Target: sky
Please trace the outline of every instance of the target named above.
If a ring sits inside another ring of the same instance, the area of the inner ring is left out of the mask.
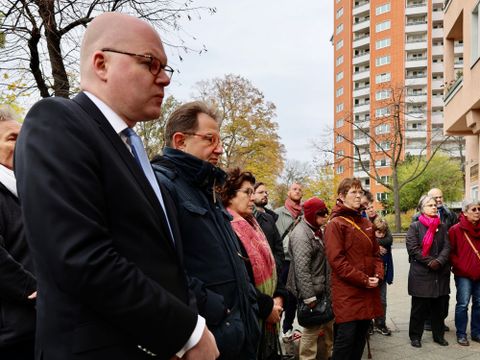
[[[311,144],[316,139],[330,137],[328,130],[332,128],[333,118],[333,49],[330,43],[330,38],[333,32],[333,0],[304,0],[296,2],[281,0],[260,0],[224,1],[197,0],[194,5],[214,6],[217,10],[216,14],[201,13],[201,19],[192,15],[192,20],[181,23],[185,32],[194,36],[198,40],[189,40],[188,36],[183,36],[187,44],[195,48],[201,48],[204,44],[208,51],[201,54],[192,52],[182,55],[183,61],[179,60],[176,50],[166,48],[171,66],[181,71],[175,73],[171,84],[166,90],[166,95],[172,95],[180,101],[187,101],[192,99],[195,92],[195,85],[198,81],[222,77],[226,74],[235,74],[246,78],[264,94],[266,100],[274,103],[278,109],[276,121],[279,125],[279,134],[286,149],[286,159],[306,162],[310,162],[315,154]]]

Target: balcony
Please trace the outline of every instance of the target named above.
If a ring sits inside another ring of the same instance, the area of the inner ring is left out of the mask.
[[[417,139],[421,138],[422,139],[426,139],[427,137],[427,133],[425,129],[424,130],[420,130],[408,129],[405,132],[405,137],[408,139]]]
[[[405,86],[425,85],[427,85],[428,80],[427,79],[427,75],[425,74],[421,74],[417,75],[407,75],[405,79]]]
[[[431,107],[442,107],[443,109],[444,104],[443,97],[441,96],[432,96],[431,101]]]
[[[434,45],[436,46],[432,46],[432,55],[435,56],[443,56],[444,54],[444,47],[441,45]]]
[[[459,76],[453,83],[446,86],[445,90],[444,101],[445,106],[463,86],[463,76]]]
[[[370,53],[365,53],[358,55],[354,56],[352,61],[353,65],[358,65],[364,63],[368,63],[370,60]]]
[[[418,156],[425,155],[425,148],[424,150],[425,145],[407,145],[405,148],[405,153],[408,153],[413,156]]]
[[[353,49],[365,46],[370,44],[370,34],[366,34],[359,36],[355,37],[353,43]]]
[[[405,101],[407,104],[412,103],[426,103],[427,101],[427,95],[426,93],[422,93],[420,94],[415,94],[407,95],[405,99]]]
[[[405,15],[415,15],[426,14],[428,10],[428,7],[426,3],[422,3],[424,4],[417,4],[407,5],[406,9],[405,10]]]
[[[458,44],[460,45],[455,45],[454,48],[454,54],[457,55],[463,54],[464,49],[463,44]]]
[[[363,137],[354,138],[354,143],[358,146],[369,145],[370,139],[368,136],[361,136]]]
[[[370,110],[370,103],[361,103],[363,104],[354,105],[354,114],[364,113],[365,112],[369,112]]]
[[[439,79],[437,80],[432,80],[432,90],[443,90],[443,79]]]
[[[443,114],[442,112],[436,112],[431,114],[431,120],[432,124],[443,124],[444,121]],[[443,103],[443,98],[442,100],[442,105]]]
[[[407,41],[405,45],[405,49],[406,51],[411,50],[422,50],[427,49],[427,40],[421,39],[423,40],[411,40]]]
[[[405,120],[408,121],[413,121],[426,120],[427,114],[423,111],[411,111],[405,114]]]
[[[435,73],[443,73],[444,71],[444,66],[443,62],[435,62],[437,63],[432,63],[432,72]]]
[[[358,72],[354,72],[353,75],[353,81],[355,81],[366,80],[370,78],[370,69]]]
[[[353,26],[352,30],[354,33],[363,30],[368,29],[370,26],[370,19],[369,19],[354,23]]]
[[[444,29],[442,28],[436,28],[432,29],[432,39],[436,39],[435,38],[439,39],[443,39],[444,35]]]
[[[411,58],[407,58],[405,63],[405,67],[408,68],[414,68],[427,67],[428,63],[427,58],[426,56],[422,57]]]
[[[357,97],[368,96],[370,93],[370,86],[365,86],[363,87],[359,87],[354,89],[353,92],[353,97]]]
[[[365,171],[361,170],[355,170],[354,173],[354,177],[361,179],[364,178],[369,178],[369,176]]]
[[[362,121],[355,121],[354,124],[354,128],[361,129],[366,129],[370,127],[370,121],[368,120],[364,120]]]
[[[443,12],[441,11],[433,11],[432,14],[432,21],[443,21]]]
[[[370,11],[370,5],[369,1],[362,4],[358,5],[354,7],[352,12],[353,16],[356,16],[361,14],[366,13]]]
[[[420,22],[415,22],[407,23],[405,27],[405,32],[408,33],[417,33],[424,32],[428,31],[428,28],[427,21],[418,21]]]

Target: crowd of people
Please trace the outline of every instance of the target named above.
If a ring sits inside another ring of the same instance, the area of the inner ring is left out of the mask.
[[[312,197],[302,203],[303,185],[296,183],[290,185],[284,205],[274,211],[268,207],[268,187],[253,174],[238,168],[223,171],[217,164],[223,152],[218,114],[210,105],[197,101],[183,104],[170,115],[165,126],[165,147],[150,163],[141,140],[133,129],[136,123],[158,118],[164,93],[172,75],[159,34],[143,20],[120,13],[104,13],[89,24],[81,46],[81,92],[72,99],[46,98],[33,106],[22,125],[7,107],[0,107],[0,356],[1,360],[46,359],[204,359],[275,360],[286,354],[284,345],[295,337],[293,324],[296,316],[304,322],[299,349],[299,359],[361,359],[369,334],[392,335],[386,323],[387,285],[393,283],[392,235],[385,220],[375,210],[374,199],[357,178],[344,178],[338,186],[335,206],[330,210],[323,199]],[[430,327],[435,342],[446,347],[444,320],[448,312],[450,271],[454,273],[456,288],[455,325],[458,344],[467,346],[468,305],[472,298],[470,339],[480,343],[480,201],[465,200],[459,218],[444,205],[442,190],[434,189],[420,199],[419,206],[405,239],[410,262],[408,292],[412,299],[409,332],[412,347],[421,347],[422,332]]]

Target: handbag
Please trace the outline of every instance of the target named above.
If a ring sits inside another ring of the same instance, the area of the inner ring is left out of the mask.
[[[297,312],[297,316],[298,322],[301,326],[306,327],[316,326],[325,324],[329,322],[334,319],[334,315],[330,300],[325,293],[317,301],[315,307],[311,308],[300,299],[298,303]]]

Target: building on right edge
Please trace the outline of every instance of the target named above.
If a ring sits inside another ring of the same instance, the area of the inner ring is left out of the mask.
[[[480,25],[479,17],[480,9],[480,0],[445,0],[444,9],[444,77],[445,81],[444,94],[444,128],[447,135],[460,135],[466,137],[465,156],[465,196],[478,200],[479,174],[480,142]],[[463,67],[459,69],[455,66],[455,45],[459,43],[463,43]]]

